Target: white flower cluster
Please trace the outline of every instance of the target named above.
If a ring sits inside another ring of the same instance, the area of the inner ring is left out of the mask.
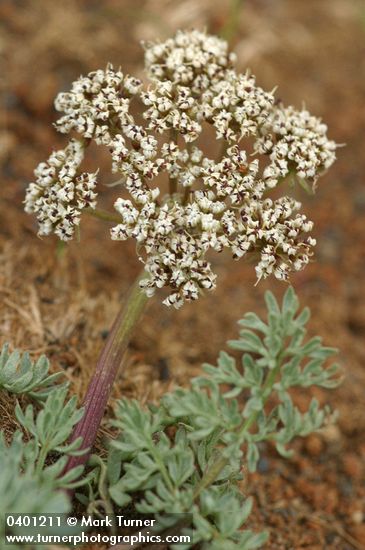
[[[148,108],[144,113],[144,117],[149,121],[149,129],[162,133],[167,130],[172,130],[183,136],[186,142],[190,142],[196,140],[202,131],[202,127],[201,123],[202,117],[201,109],[199,103],[194,97],[190,89],[185,86],[175,85],[169,81],[158,82],[141,96],[144,103]]]
[[[76,176],[84,148],[91,139],[108,147],[111,155],[113,171],[119,175],[122,187],[130,196],[116,199],[115,206],[121,220],[111,231],[112,240],[136,239],[138,257],[144,264],[148,276],[141,284],[147,294],[152,295],[158,288],[167,287],[171,291],[164,303],[178,307],[186,300],[197,300],[202,290],[215,288],[216,276],[208,259],[209,252],[229,249],[236,260],[251,253],[256,259],[256,271],[258,279],[273,275],[280,279],[287,279],[290,272],[302,269],[310,260],[315,240],[308,235],[313,225],[300,211],[301,204],[286,195],[273,200],[267,195],[289,172],[314,184],[319,175],[334,162],[336,144],[327,138],[325,125],[307,112],[276,104],[273,93],[262,90],[249,73],[239,75],[234,69],[234,58],[224,41],[197,31],[185,32],[179,31],[176,36],[163,43],[145,45],[145,67],[153,83],[143,92],[140,81],[115,70],[109,65],[105,71],[97,71],[76,81],[70,92],[59,94],[55,107],[66,114],[55,124],[61,132],[75,131],[82,136],[83,142],[72,140],[66,149],[53,154],[47,163],[40,165],[36,171],[37,181],[28,187],[25,210],[38,213],[41,235],[55,231],[62,239],[69,239],[79,221],[80,210],[86,206],[95,207],[95,174]],[[207,156],[204,140],[207,134],[212,141],[212,132],[204,133],[211,126],[220,150],[217,160]],[[131,111],[131,99],[135,94],[142,100],[144,123],[137,123]]]
[[[53,231],[61,240],[68,241],[74,236],[75,227],[79,225],[81,210],[87,207],[95,208],[97,195],[95,191],[97,173],[83,173],[76,175],[84,156],[84,146],[81,141],[71,140],[66,148],[52,153],[48,160],[39,164],[35,171],[36,181],[29,184],[26,194],[25,203],[25,212],[30,213],[36,213],[39,224],[38,235],[48,235]]]
[[[202,102],[204,119],[208,122],[212,123],[216,129],[217,139],[223,139],[230,142],[240,141],[244,137],[256,135],[259,129],[266,121],[274,103],[274,97],[272,93],[266,92],[255,84],[255,77],[248,73],[241,75],[232,70],[227,72],[225,78],[216,82],[204,93]]]
[[[98,70],[74,82],[70,92],[59,93],[55,101],[55,107],[58,111],[66,113],[55,124],[56,129],[63,133],[69,133],[72,129],[87,139],[94,139],[96,143],[108,145],[114,136],[115,129],[119,130],[125,125],[129,125],[132,119],[129,114],[131,98],[139,92],[142,84],[140,80],[130,76],[124,76],[120,70],[116,71],[109,64],[105,70]]]
[[[190,206],[182,206],[175,202],[165,204],[159,208],[152,202],[146,203],[142,208],[138,209],[128,200],[118,199],[115,204],[116,209],[121,215],[123,222],[112,229],[112,239],[123,240],[129,237],[134,237],[139,245],[143,245],[147,258],[145,268],[150,277],[142,282],[142,286],[149,296],[154,295],[155,289],[168,285],[173,291],[164,303],[178,307],[186,300],[197,299],[201,288],[210,289],[214,287],[216,278],[204,256],[209,247],[208,243],[204,243],[205,234],[209,235],[211,222],[208,215],[204,225],[204,215],[194,216]],[[199,220],[202,231],[199,231]]]
[[[236,55],[228,51],[228,45],[226,41],[197,30],[193,30],[189,32],[178,31],[176,35],[162,43],[155,44],[151,43],[145,44],[145,68],[151,80],[159,82],[169,81],[179,86],[187,86],[195,97],[199,96],[202,92],[210,87],[213,82],[224,79],[227,71],[235,63]]]
[[[292,171],[300,178],[307,180],[315,185],[319,176],[329,168],[335,160],[336,142],[327,139],[327,126],[319,119],[311,115],[307,110],[297,111],[291,106],[287,107],[279,106],[272,110],[269,117],[260,129],[261,136],[255,144],[256,152],[263,154],[269,154],[271,162],[263,176],[274,185],[278,178],[284,178]]]

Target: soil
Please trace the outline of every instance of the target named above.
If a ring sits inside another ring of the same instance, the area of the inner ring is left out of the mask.
[[[327,122],[331,138],[347,146],[338,149],[338,161],[321,181],[313,198],[296,191],[314,225],[318,244],[314,263],[291,279],[303,305],[311,306],[310,333],[322,335],[326,345],[336,345],[346,378],[338,390],[325,391],[316,389],[297,392],[297,402],[305,404],[312,395],[340,412],[337,424],[294,444],[296,453],[289,461],[279,457],[271,446],[263,447],[258,472],[245,478],[243,490],[255,497],[255,508],[250,520],[252,529],[270,529],[269,549],[351,550],[365,548],[365,399],[365,294],[363,290],[365,267],[364,215],[365,211],[364,167],[365,95],[365,5],[363,0],[253,0],[245,2],[238,16],[234,44],[243,68],[249,66],[263,87],[270,89],[278,84],[282,101],[300,106],[304,98],[307,108]],[[45,352],[51,358],[53,370],[62,369],[81,400],[114,314],[140,268],[132,243],[111,243],[101,222],[89,218],[82,223],[81,240],[61,249],[54,238],[37,239],[34,220],[23,212],[24,191],[35,166],[54,149],[63,147],[66,139],[51,127],[56,115],[52,107],[56,92],[67,89],[74,78],[111,62],[124,68],[125,72],[140,73],[142,64],[141,38],[166,37],[175,29],[196,26],[218,32],[227,18],[228,2],[152,0],[65,0],[53,3],[47,0],[2,0],[0,7],[3,71],[2,94],[5,121],[0,137],[0,157],[2,161],[0,236],[0,344],[8,340],[12,346],[30,350],[34,358]],[[145,401],[155,400],[176,383],[188,385],[190,377],[199,373],[201,363],[214,360],[227,339],[236,336],[236,322],[245,311],[264,312],[263,293],[269,287],[280,299],[286,286],[272,279],[256,286],[253,267],[244,262],[233,263],[227,255],[214,259],[219,278],[218,290],[175,312],[168,309],[154,298],[129,348],[127,360],[115,386],[113,399],[125,395]],[[0,400],[3,428],[10,434],[16,426],[13,414],[14,401],[3,395]],[[95,150],[89,167],[100,166],[104,184],[109,181],[107,157]],[[111,205],[118,191],[107,186],[102,190],[104,205]],[[107,428],[100,429],[99,449]]]

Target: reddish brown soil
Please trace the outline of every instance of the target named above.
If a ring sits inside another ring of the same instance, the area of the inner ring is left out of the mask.
[[[338,346],[346,377],[340,389],[329,392],[314,390],[298,392],[297,399],[304,404],[312,394],[339,411],[338,425],[294,444],[297,453],[291,461],[280,458],[271,447],[264,447],[258,473],[247,477],[243,489],[255,496],[255,509],[251,522],[255,529],[270,528],[270,540],[266,549],[331,549],[346,550],[365,548],[365,492],[364,481],[365,459],[365,366],[365,294],[363,288],[365,268],[364,216],[365,212],[364,170],[365,90],[365,6],[363,0],[253,0],[244,2],[235,43],[243,67],[249,65],[263,87],[280,86],[280,98],[299,107],[304,98],[308,108],[328,122],[330,136],[347,147],[338,150],[338,161],[321,181],[315,198],[299,195],[310,218],[314,220],[318,244],[315,262],[291,280],[303,304],[312,307],[311,333],[321,333],[326,344]],[[83,221],[81,241],[61,252],[53,238],[37,240],[34,221],[21,210],[24,190],[36,164],[47,157],[51,149],[64,146],[64,138],[52,129],[54,95],[81,73],[103,66],[109,61],[131,72],[140,71],[142,55],[139,38],[155,36],[166,37],[174,28],[198,25],[216,31],[224,24],[227,3],[187,0],[177,3],[171,0],[95,1],[2,0],[0,7],[5,53],[3,60],[5,123],[1,137],[0,155],[4,163],[1,186],[0,340],[32,351],[34,357],[45,351],[51,358],[54,368],[62,368],[81,398],[119,301],[139,270],[132,243],[112,243],[105,228],[92,219]],[[116,385],[114,396],[129,395],[144,401],[155,399],[174,383],[187,384],[191,376],[198,373],[202,361],[213,361],[226,340],[236,334],[236,320],[247,310],[263,311],[263,293],[269,287],[280,297],[285,287],[272,279],[255,287],[253,267],[221,256],[214,260],[220,278],[217,291],[178,311],[170,311],[155,298],[130,346],[127,364]],[[2,396],[0,403],[5,430],[14,430],[13,402]],[[96,151],[89,166],[101,166],[105,184],[109,181],[106,158]],[[105,204],[111,204],[116,190],[103,189]]]

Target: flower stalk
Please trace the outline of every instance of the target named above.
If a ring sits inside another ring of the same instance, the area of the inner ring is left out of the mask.
[[[77,425],[71,437],[71,442],[81,437],[83,441],[81,449],[89,448],[89,452],[79,456],[71,457],[66,466],[66,472],[79,465],[84,465],[87,461],[94,443],[113,384],[134,330],[142,315],[148,299],[145,292],[141,291],[139,283],[143,277],[144,271],[136,280],[130,292],[126,302],[116,317],[103,349],[98,360],[94,374],[89,384],[83,405],[85,410],[83,417]]]
[[[110,213],[109,211],[103,209],[97,208],[93,208],[87,207],[89,208],[85,208],[85,212],[89,215],[103,221],[109,222],[113,222],[119,223],[121,219],[119,215],[117,214]]]
[[[221,36],[230,43],[232,43],[238,33],[239,27],[240,17],[240,13],[243,7],[243,0],[231,0],[230,5],[229,12],[225,23],[220,32]]]

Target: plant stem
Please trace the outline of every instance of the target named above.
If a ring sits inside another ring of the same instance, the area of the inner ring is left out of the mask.
[[[95,217],[104,221],[119,223],[123,222],[121,218],[118,214],[114,214],[102,209],[87,207],[89,208],[85,208],[84,212],[91,216]]]
[[[218,451],[216,459],[205,472],[194,492],[194,499],[196,499],[200,494],[202,490],[210,485],[214,482],[221,472],[229,463],[229,458],[225,456],[219,451]],[[264,406],[270,394],[281,366],[281,360],[278,359],[277,365],[268,374],[262,388],[262,396],[263,406]],[[254,411],[246,420],[238,430],[238,434],[242,437],[256,421],[259,415],[260,411]]]
[[[97,506],[98,502],[103,505],[105,511],[108,516],[112,517],[112,522],[111,533],[115,535],[116,534],[115,517],[113,506],[111,501],[109,495],[107,487],[107,467],[102,458],[94,453],[90,458],[89,465],[99,467],[100,470],[98,484],[98,488],[100,497],[100,501],[96,501],[90,503],[87,509],[87,513],[90,515],[98,514],[98,510]]]
[[[217,458],[205,472],[199,483],[197,485],[194,492],[193,496],[194,500],[200,495],[201,491],[213,483],[217,478],[221,472],[229,462],[229,459],[224,456],[219,450],[217,453]]]
[[[225,23],[223,27],[220,32],[221,36],[230,43],[234,41],[236,35],[239,28],[239,17],[241,9],[243,5],[243,0],[231,0],[230,5],[230,10]]]
[[[156,448],[155,445],[150,445],[149,448],[151,454],[155,460],[157,464],[163,478],[170,492],[174,494],[174,488],[173,483],[170,478],[168,471],[162,459],[161,458],[160,454]]]
[[[95,441],[98,429],[117,373],[132,335],[133,330],[140,319],[148,299],[145,293],[140,289],[139,283],[143,275],[138,277],[131,290],[127,301],[118,314],[114,322],[104,347],[99,357],[94,374],[89,384],[84,401],[85,412],[82,418],[75,428],[71,438],[71,442],[80,437],[82,438],[82,450],[88,447],[89,451],[81,456],[70,457],[63,474],[67,472],[76,466],[85,464],[88,459],[92,447]]]
[[[47,444],[41,447],[41,448],[36,466],[36,471],[39,475],[41,473],[44,467],[47,456],[47,455],[49,451]]]

